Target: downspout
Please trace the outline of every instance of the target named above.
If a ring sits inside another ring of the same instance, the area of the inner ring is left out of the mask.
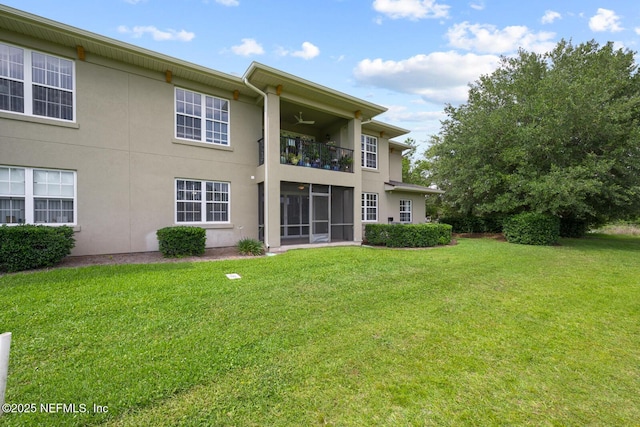
[[[269,239],[269,226],[268,228],[269,210],[268,183],[268,156],[269,128],[268,105],[267,94],[253,85],[248,81],[247,77],[243,77],[243,81],[245,85],[263,97],[264,101],[264,135],[263,139],[264,161],[264,193],[263,197],[264,201],[264,243],[268,253],[270,248]]]

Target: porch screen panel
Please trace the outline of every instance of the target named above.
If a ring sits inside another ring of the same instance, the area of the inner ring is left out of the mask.
[[[329,197],[325,196],[315,196],[313,199],[313,207],[314,211],[313,222],[313,234],[329,234]]]
[[[333,186],[331,192],[331,241],[353,241],[354,235],[353,231],[354,215],[353,209],[354,199],[354,192],[353,188]]]

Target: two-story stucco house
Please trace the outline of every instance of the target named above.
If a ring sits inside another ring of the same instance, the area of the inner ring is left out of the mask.
[[[207,229],[207,247],[233,246],[243,237],[259,238],[272,250],[291,243],[360,242],[367,222],[424,222],[424,196],[437,190],[401,183],[401,157],[407,145],[392,140],[409,131],[374,120],[385,108],[254,62],[242,77],[229,75],[0,5],[0,224],[26,223],[73,226],[76,239],[75,255],[157,251],[156,230],[170,225],[193,225]]]

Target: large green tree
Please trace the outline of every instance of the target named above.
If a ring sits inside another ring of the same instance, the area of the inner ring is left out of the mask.
[[[636,215],[640,212],[640,80],[632,51],[614,50],[612,43],[601,46],[593,41],[574,46],[571,42],[562,41],[548,54],[538,54],[522,51],[515,57],[503,58],[497,70],[470,85],[468,102],[458,107],[446,106],[447,118],[426,153],[432,179],[445,191],[445,200],[452,209],[462,214],[507,214],[531,211],[596,222]]]
[[[416,141],[412,138],[407,138],[404,143],[412,147],[408,150],[403,152],[402,163],[402,182],[426,186],[432,185],[428,177],[428,162],[424,159],[415,159],[414,157],[417,150],[417,146]]]

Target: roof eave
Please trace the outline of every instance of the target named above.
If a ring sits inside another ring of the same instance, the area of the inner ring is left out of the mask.
[[[417,193],[426,195],[429,194],[444,194],[443,190],[420,186],[409,185],[398,183],[385,182],[385,191],[388,192],[396,191],[408,193]]]
[[[315,94],[320,94],[328,100],[330,104],[333,104],[360,114],[362,119],[369,119],[387,111],[387,108],[344,93],[299,77],[254,61],[252,62],[242,78],[264,90],[268,86],[276,87],[279,85],[283,85],[283,93],[289,90],[294,89],[304,90],[304,93],[308,96]]]

